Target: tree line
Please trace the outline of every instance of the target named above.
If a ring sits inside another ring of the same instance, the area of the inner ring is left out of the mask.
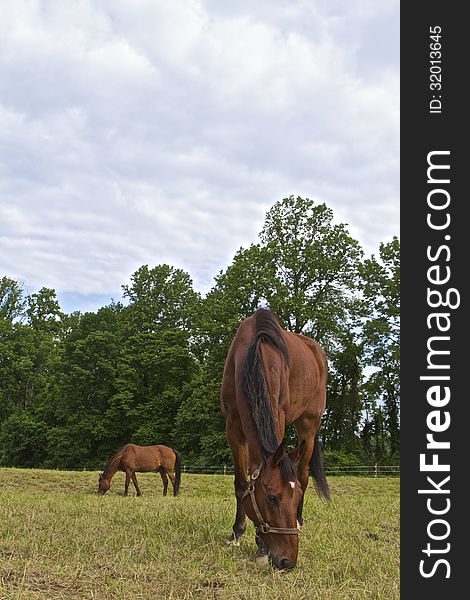
[[[329,359],[328,401],[321,430],[327,464],[394,463],[399,459],[399,240],[381,244],[377,255],[366,258],[360,244],[351,237],[345,224],[334,224],[332,210],[323,204],[292,196],[276,203],[268,212],[258,242],[238,250],[229,266],[215,277],[212,289],[204,296],[195,290],[189,273],[169,265],[141,266],[122,287],[122,301],[114,301],[94,312],[64,314],[53,289],[44,288],[28,296],[20,282],[8,276],[0,277],[0,465],[71,469],[100,467],[117,448],[129,442],[146,445],[163,444],[180,450],[187,465],[232,464],[218,400],[226,352],[240,322],[261,306],[270,308],[287,330],[313,337],[324,347]],[[291,444],[296,443],[292,429],[286,431]]]

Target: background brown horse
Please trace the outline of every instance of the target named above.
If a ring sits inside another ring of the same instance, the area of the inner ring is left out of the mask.
[[[106,465],[103,472],[99,477],[99,483],[98,494],[103,496],[110,487],[112,478],[118,470],[125,472],[126,476],[124,495],[128,495],[129,482],[132,479],[138,496],[142,496],[135,473],[156,471],[160,472],[164,484],[163,495],[167,495],[168,476],[173,486],[174,496],[178,495],[181,478],[181,455],[176,451],[163,445],[143,446],[127,444],[116,452],[110,459]]]
[[[308,467],[310,466],[318,494],[329,500],[329,489],[324,473],[318,430],[326,402],[327,361],[324,351],[318,343],[307,337],[282,330],[275,316],[265,309],[259,309],[241,324],[231,344],[225,364],[221,394],[221,407],[226,419],[226,431],[234,462],[237,508],[233,531],[227,542],[237,544],[246,527],[246,513],[257,526],[256,540],[260,555],[268,554],[277,568],[295,567],[298,551],[298,536],[294,535],[297,523],[302,524],[303,497],[308,483]],[[283,441],[286,426],[293,423],[297,433],[298,447],[288,456],[285,451]]]

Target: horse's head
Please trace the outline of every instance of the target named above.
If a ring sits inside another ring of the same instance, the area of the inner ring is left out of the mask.
[[[247,514],[257,527],[257,531],[264,543],[272,564],[279,569],[285,569],[292,568],[296,565],[298,552],[298,534],[297,509],[302,496],[302,492],[294,461],[298,458],[299,450],[292,451],[288,456],[285,452],[284,441],[273,454],[265,461],[261,467],[252,473],[250,482],[243,498],[244,506]]]
[[[102,496],[103,495],[109,490],[110,486],[110,482],[109,480],[105,478],[103,473],[102,472],[99,476],[99,478],[98,495]]]

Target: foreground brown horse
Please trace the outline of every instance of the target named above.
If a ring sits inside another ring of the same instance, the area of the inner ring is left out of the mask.
[[[109,490],[113,476],[118,470],[124,471],[126,475],[124,496],[128,495],[129,482],[132,478],[138,497],[142,495],[137,482],[135,472],[144,472],[159,471],[164,485],[163,495],[167,495],[168,476],[173,486],[174,496],[178,495],[181,478],[181,458],[178,452],[168,447],[162,445],[142,446],[131,444],[127,444],[116,452],[109,460],[99,478],[98,494],[103,495]]]
[[[240,325],[230,347],[225,365],[221,394],[221,407],[226,419],[226,431],[233,458],[235,475],[236,515],[232,533],[227,543],[239,544],[239,539],[246,529],[246,513],[256,526],[256,541],[260,556],[268,555],[275,567],[282,569],[295,567],[298,553],[298,528],[302,523],[303,497],[308,484],[308,466],[310,465],[318,494],[329,500],[329,490],[324,471],[318,432],[326,401],[327,361],[321,346],[312,339],[283,330],[272,313],[264,309],[259,309]],[[298,447],[287,456],[284,445],[285,426],[294,423],[298,439]]]

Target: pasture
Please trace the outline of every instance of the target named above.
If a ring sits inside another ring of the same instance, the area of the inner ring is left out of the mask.
[[[239,547],[226,547],[223,542],[231,531],[235,504],[232,476],[183,474],[180,495],[163,497],[161,477],[157,474],[137,474],[143,497],[123,497],[124,474],[118,472],[109,491],[103,498],[97,496],[98,472],[73,472],[15,469],[0,469],[0,596],[1,600],[40,599],[219,599],[288,600],[399,599],[399,478],[329,477],[332,503],[318,500],[310,480],[305,499],[304,512],[305,523],[301,533],[298,565],[293,571],[280,572],[255,561],[254,527],[251,521]]]

